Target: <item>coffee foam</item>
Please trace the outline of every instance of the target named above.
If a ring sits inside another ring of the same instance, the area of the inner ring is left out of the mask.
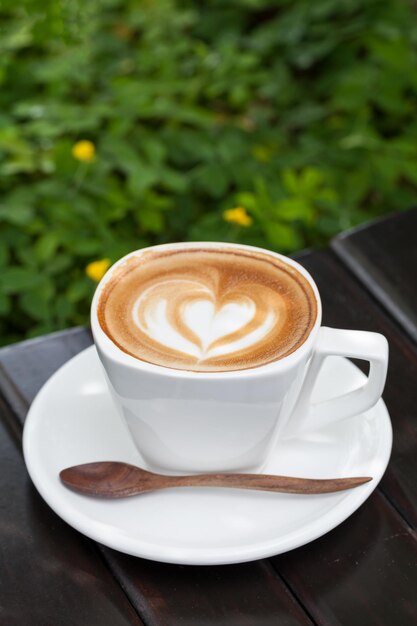
[[[99,298],[98,317],[102,329],[119,348],[140,360],[167,367],[197,371],[230,371],[256,367],[287,356],[303,343],[313,327],[317,314],[316,299],[309,283],[298,270],[278,258],[256,250],[214,247],[188,248],[177,249],[148,250],[129,258],[115,269]]]

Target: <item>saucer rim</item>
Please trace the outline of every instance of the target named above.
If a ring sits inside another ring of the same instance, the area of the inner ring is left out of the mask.
[[[75,529],[91,539],[108,547],[133,556],[166,563],[188,565],[219,565],[241,563],[274,556],[300,547],[322,536],[343,522],[359,508],[376,488],[384,474],[390,458],[392,446],[392,425],[387,407],[381,398],[373,408],[378,425],[379,439],[378,445],[373,457],[373,462],[377,462],[378,471],[371,481],[352,491],[346,492],[346,496],[329,510],[316,518],[313,522],[285,535],[280,535],[266,542],[258,541],[243,545],[226,548],[169,547],[148,541],[142,541],[129,535],[123,534],[121,526],[109,535],[107,524],[94,521],[87,515],[78,511],[76,506],[68,504],[65,500],[57,502],[44,487],[42,477],[42,465],[30,445],[32,433],[43,419],[42,404],[44,397],[48,395],[56,377],[62,375],[62,371],[76,360],[86,358],[87,353],[95,352],[95,357],[98,359],[94,344],[78,353],[59,368],[44,384],[33,401],[27,415],[23,432],[23,455],[29,475],[34,485],[42,497],[55,513]],[[345,361],[365,378],[356,365],[344,357],[336,357]]]

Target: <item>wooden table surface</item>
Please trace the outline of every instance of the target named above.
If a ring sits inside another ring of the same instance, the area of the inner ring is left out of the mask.
[[[0,623],[9,626],[112,626],[127,625],[248,626],[363,625],[416,626],[417,615],[417,210],[411,210],[339,236],[327,250],[302,253],[297,259],[313,274],[322,295],[325,325],[380,331],[390,343],[390,364],[384,398],[390,412],[394,433],[393,454],[384,478],[371,497],[344,523],[318,540],[286,554],[241,565],[203,567],[167,565],[127,556],[87,539],[63,522],[41,499],[27,475],[21,451],[22,428],[30,403],[42,385],[57,368],[92,342],[88,329],[76,328],[0,349]]]

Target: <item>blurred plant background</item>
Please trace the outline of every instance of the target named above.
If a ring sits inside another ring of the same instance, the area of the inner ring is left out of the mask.
[[[323,246],[334,234],[381,214],[410,207],[417,198],[417,22],[414,2],[403,0],[212,0],[202,3],[183,0],[1,0],[0,11],[0,331],[2,344],[73,325],[87,323],[90,300],[97,281],[112,261],[137,247],[177,240],[226,240],[258,245],[289,254],[308,246]]]

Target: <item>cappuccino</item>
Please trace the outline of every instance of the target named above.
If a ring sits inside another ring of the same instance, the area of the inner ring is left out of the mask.
[[[197,372],[224,372],[259,367],[289,355],[302,345],[313,328],[317,315],[317,303],[311,284],[296,268],[275,256],[256,249],[199,244],[199,246],[167,247],[149,249],[129,257],[113,270],[100,295],[97,309],[100,326],[113,343],[126,353],[140,360],[160,366]]]

